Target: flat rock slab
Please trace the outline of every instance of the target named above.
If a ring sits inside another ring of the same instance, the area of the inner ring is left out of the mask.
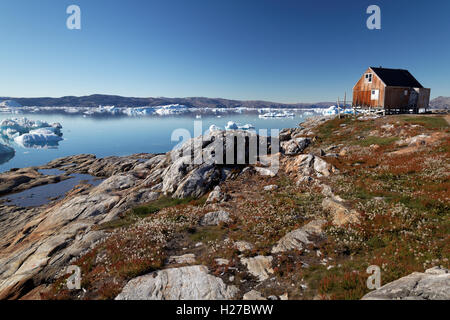
[[[264,298],[260,292],[256,290],[252,290],[244,294],[243,299],[244,300],[266,300],[268,299]]]
[[[274,270],[272,268],[272,264],[273,256],[257,256],[252,258],[242,258],[241,261],[242,264],[246,265],[247,269],[248,269],[249,273],[258,278],[259,281],[263,281],[269,278],[270,274],[274,274]]]
[[[184,264],[184,263],[189,264],[195,263],[195,255],[193,254],[184,254],[186,255],[174,256],[169,257],[169,263]]]
[[[389,283],[376,290],[365,295],[362,300],[450,300],[450,270],[436,267],[435,267],[425,271],[425,273],[416,272]]]
[[[272,248],[272,253],[279,253],[291,250],[300,250],[304,248],[304,246],[310,243],[309,237],[314,236],[322,236],[322,226],[327,222],[324,220],[313,220],[304,226],[300,228],[290,232],[280,239],[278,243]]]
[[[339,200],[343,200],[335,197],[324,198],[322,202],[322,206],[324,210],[330,213],[333,219],[333,224],[337,226],[342,226],[348,223],[357,223],[359,220],[359,215],[357,211],[350,208],[346,205],[344,201]]]
[[[122,291],[116,298],[116,300],[228,300],[234,298],[239,290],[234,286],[228,286],[219,278],[208,274],[208,269],[204,266],[196,265],[198,266],[192,266],[162,270],[138,277],[129,281]]]
[[[227,222],[231,221],[229,212],[224,211],[213,211],[215,212],[210,212],[208,213],[201,219],[200,224],[204,226],[211,226],[218,225],[222,222],[226,223]]]

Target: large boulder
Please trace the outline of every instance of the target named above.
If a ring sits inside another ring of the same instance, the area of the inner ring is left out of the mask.
[[[233,299],[239,291],[235,286],[228,286],[219,278],[208,274],[208,269],[204,266],[196,265],[198,266],[192,266],[177,268],[172,268],[158,271],[133,279],[126,284],[122,291],[116,298],[116,300],[226,300]]]
[[[281,142],[280,145],[280,149],[284,154],[289,155],[295,155],[301,153],[311,142],[312,141],[308,138],[295,138],[290,140]]]
[[[272,249],[272,253],[279,253],[291,250],[300,250],[304,249],[306,245],[312,243],[309,237],[316,236],[322,237],[324,235],[322,229],[322,228],[326,222],[325,220],[314,220],[298,229],[291,231],[278,241],[278,242]]]
[[[366,300],[450,300],[450,270],[438,267],[434,267],[425,271],[424,273],[415,272],[407,276],[387,284],[378,289],[367,294],[361,299]]]
[[[324,198],[322,202],[322,206],[325,211],[329,212],[332,218],[333,224],[337,226],[342,226],[348,223],[357,223],[359,220],[359,214],[356,210],[352,209],[346,204],[344,200],[337,196],[330,197]]]
[[[272,267],[272,263],[273,257],[271,256],[257,256],[250,258],[242,258],[241,263],[246,266],[250,274],[258,278],[259,281],[263,281],[269,278],[270,274],[275,273]]]
[[[315,176],[319,177],[326,176],[330,176],[334,172],[338,170],[335,167],[321,158],[312,154],[302,154],[297,156],[296,156],[294,160],[289,163],[286,168],[287,171],[299,175],[301,179],[301,177],[308,177]]]
[[[210,212],[203,216],[200,222],[201,225],[206,226],[211,226],[218,225],[223,222],[224,223],[230,222],[231,221],[230,214],[227,212],[222,210],[220,211]]]

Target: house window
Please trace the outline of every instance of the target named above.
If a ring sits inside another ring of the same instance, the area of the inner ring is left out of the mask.
[[[371,73],[367,73],[366,75],[365,73],[365,77],[366,83],[372,83],[372,75]]]
[[[404,93],[405,96],[409,95],[408,94],[408,90],[405,90]]]
[[[379,98],[379,90],[371,90],[371,100],[378,100]]]

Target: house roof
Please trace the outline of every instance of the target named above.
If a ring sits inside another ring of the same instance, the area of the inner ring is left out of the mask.
[[[387,86],[409,87],[420,88],[424,88],[414,77],[408,70],[400,69],[392,69],[384,68],[370,67],[377,75]]]

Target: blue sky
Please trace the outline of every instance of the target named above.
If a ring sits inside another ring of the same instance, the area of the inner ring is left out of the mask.
[[[97,93],[144,97],[164,96],[169,97],[201,96],[251,100],[256,99],[284,102],[306,102],[333,101],[347,93],[350,98],[353,85],[367,66],[379,66],[409,69],[424,86],[432,88],[432,97],[443,95],[450,96],[450,1],[379,1],[349,0],[336,1],[250,0],[130,0],[126,1],[88,0],[1,0],[0,5],[0,96],[27,97],[45,96],[84,95]],[[82,30],[68,30],[66,26],[66,8],[72,4],[80,5],[82,15]],[[381,7],[382,30],[368,30],[366,26],[366,9],[371,3]]]

